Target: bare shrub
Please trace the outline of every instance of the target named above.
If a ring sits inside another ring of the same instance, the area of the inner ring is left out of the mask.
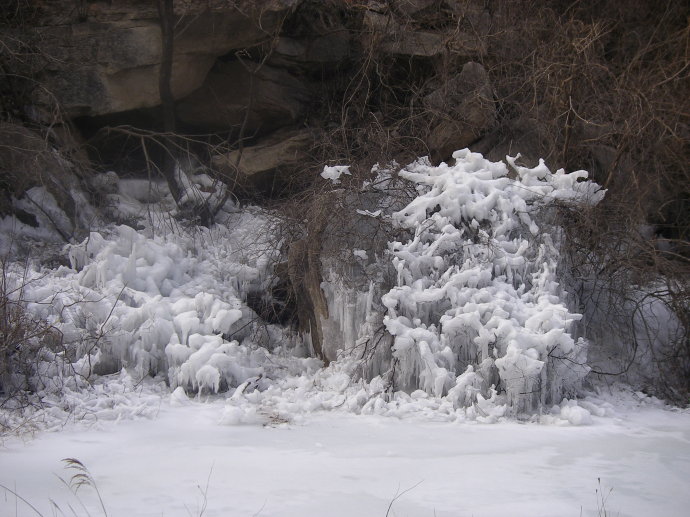
[[[63,360],[62,336],[59,330],[48,322],[32,315],[26,309],[24,296],[27,283],[26,267],[23,272],[16,270],[16,266],[2,260],[0,275],[0,409],[19,410],[39,401],[31,395],[44,388],[42,363]]]
[[[563,275],[585,318],[582,330],[595,345],[589,352],[593,375],[603,378],[623,378],[655,394],[679,403],[686,403],[690,388],[690,288],[690,260],[665,246],[664,240],[650,238],[648,226],[641,226],[636,213],[632,213],[621,202],[575,211],[560,207],[565,233],[566,259]]]

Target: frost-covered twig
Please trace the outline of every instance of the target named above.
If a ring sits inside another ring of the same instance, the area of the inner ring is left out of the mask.
[[[396,493],[392,499],[389,504],[386,512],[385,517],[389,517],[390,512],[394,503],[404,495],[417,487],[422,484],[424,480],[422,480],[414,485],[400,492],[400,487],[398,487]]]

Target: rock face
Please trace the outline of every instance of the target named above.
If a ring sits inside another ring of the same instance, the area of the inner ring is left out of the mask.
[[[161,59],[161,34],[154,1],[120,1],[85,3],[82,11],[74,12],[74,3],[62,0],[43,10],[38,20],[46,25],[33,27],[33,40],[47,58],[45,67],[38,79],[54,94],[69,116],[90,116],[108,114],[155,106],[159,104],[158,78]],[[297,2],[293,0],[261,0],[252,2],[211,2],[216,8],[208,8],[209,2],[178,2],[171,85],[174,98],[183,98],[200,87],[217,58],[234,50],[254,46],[272,37],[282,19]]]
[[[248,135],[275,130],[276,128],[297,122],[304,111],[304,107],[310,96],[309,88],[298,79],[285,70],[249,62],[234,61],[229,63],[218,63],[211,71],[202,87],[178,103],[177,108],[177,115],[180,120],[194,127],[202,128],[207,131],[238,129],[244,124],[244,134]]]
[[[277,40],[271,60],[272,65],[294,68],[301,68],[311,70],[317,69],[322,66],[336,64],[350,57],[352,51],[351,46],[351,35],[345,30],[339,30],[325,35],[312,38],[300,38],[282,37]]]
[[[434,25],[441,19],[437,9],[432,8],[441,2],[421,0],[408,1],[401,0],[391,3],[390,11],[383,9],[369,9],[364,16],[365,44],[376,47],[385,54],[403,57],[421,57],[428,58],[445,54],[457,57],[474,58],[485,55],[487,50],[485,38],[488,28],[490,19],[485,11],[472,3],[463,3],[461,7],[455,2],[450,2],[453,6],[454,27],[451,31],[446,27],[434,30],[427,29],[424,25]]]
[[[431,7],[440,4],[440,0],[391,0],[390,5],[396,11],[408,16],[414,15],[423,10]]]

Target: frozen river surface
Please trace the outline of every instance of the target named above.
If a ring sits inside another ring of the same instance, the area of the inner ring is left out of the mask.
[[[112,517],[159,516],[319,516],[348,517],[363,516],[476,517],[605,515],[649,517],[686,517],[690,506],[690,413],[652,405],[625,408],[613,416],[595,417],[592,425],[576,427],[505,421],[492,425],[319,412],[300,418],[298,422],[269,425],[219,425],[222,400],[174,407],[163,401],[156,418],[101,424],[94,428],[74,427],[57,432],[40,434],[29,441],[7,438],[0,449],[0,482],[32,504],[41,515],[103,515],[94,490],[83,486],[74,497],[62,482],[76,472],[64,469],[62,458],[77,458],[88,467],[100,491],[107,514]],[[4,517],[38,515],[10,492],[0,489],[0,514]]]

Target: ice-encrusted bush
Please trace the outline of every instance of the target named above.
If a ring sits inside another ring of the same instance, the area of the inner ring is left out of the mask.
[[[47,321],[36,316],[26,309],[25,291],[30,280],[27,269],[18,264],[10,264],[3,261],[0,265],[0,408],[13,409],[34,403],[30,395],[49,386],[53,378],[65,371],[64,349],[60,332]],[[4,426],[0,420],[0,429]]]
[[[205,390],[213,393],[239,384],[247,378],[261,374],[262,353],[254,354],[252,348],[237,342],[247,337],[256,316],[241,300],[251,285],[258,289],[265,281],[267,262],[257,257],[253,265],[208,256],[210,251],[184,247],[184,239],[174,236],[149,239],[126,226],[120,226],[114,235],[107,238],[99,233],[92,233],[90,239],[69,251],[73,267],[79,270],[78,281],[81,287],[106,294],[111,305],[98,304],[101,314],[92,314],[90,319],[99,321],[104,338],[100,344],[99,366],[112,370],[123,366],[134,367],[140,375],[167,373],[171,387],[182,386],[191,391]],[[227,253],[232,246],[229,235],[216,235],[218,241],[213,253]]]
[[[381,299],[388,310],[383,323],[393,336],[394,380],[399,387],[409,390],[420,388],[436,396],[450,396],[458,406],[471,405],[478,397],[489,398],[495,390],[505,394],[507,405],[519,412],[535,409],[539,404],[556,403],[577,387],[588,371],[586,364],[586,341],[575,336],[573,324],[582,317],[568,309],[566,294],[558,281],[560,232],[558,226],[548,218],[548,207],[555,203],[598,203],[605,195],[598,185],[586,179],[586,171],[552,173],[542,161],[535,169],[518,166],[515,158],[507,158],[513,173],[503,162],[491,162],[466,149],[454,153],[456,164],[433,166],[424,158],[399,171],[400,176],[416,184],[419,194],[407,207],[393,214],[393,223],[414,233],[409,242],[391,242],[389,248],[398,283]]]
[[[266,216],[260,211],[249,208],[242,212],[228,215],[227,226],[150,236],[124,225],[92,232],[81,244],[67,246],[71,266],[43,272],[31,265],[24,274],[23,306],[34,321],[43,321],[61,335],[67,372],[58,374],[93,380],[99,375],[115,373],[125,367],[139,379],[149,375],[163,375],[172,388],[181,386],[190,392],[217,392],[239,385],[247,379],[275,373],[278,361],[269,361],[269,351],[285,343],[287,330],[266,324],[243,302],[248,292],[267,290],[272,280],[270,270],[274,248],[269,245],[270,235],[260,235]],[[33,358],[48,381],[53,375],[46,368],[52,367],[50,358],[43,354]]]

